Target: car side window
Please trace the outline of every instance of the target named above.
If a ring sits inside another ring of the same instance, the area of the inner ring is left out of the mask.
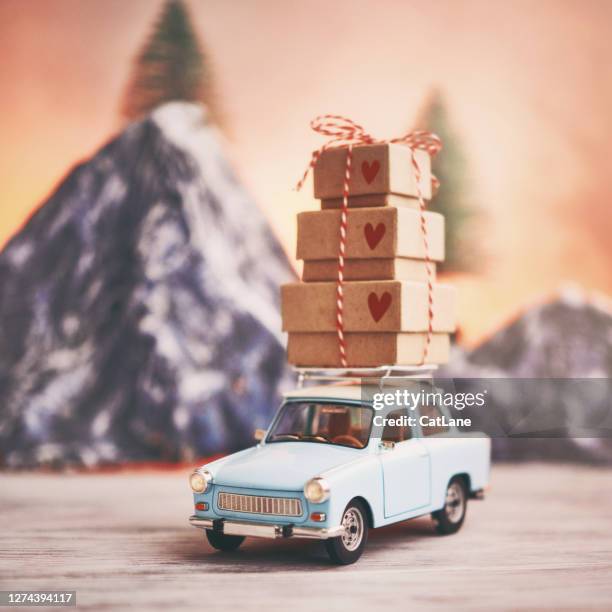
[[[435,405],[422,405],[420,408],[422,434],[424,437],[446,432],[449,430],[449,426],[437,424],[436,421],[443,416],[439,407]]]
[[[407,425],[408,412],[406,408],[395,410],[387,414],[384,428],[383,429],[381,437],[381,441],[384,441],[398,443],[411,438],[411,429],[409,425]],[[402,422],[402,419],[405,424],[397,424]]]

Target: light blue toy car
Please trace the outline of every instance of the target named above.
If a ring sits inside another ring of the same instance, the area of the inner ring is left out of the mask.
[[[371,402],[364,401],[360,385],[326,385],[296,390],[287,394],[268,431],[256,431],[257,445],[202,466],[191,475],[190,482],[194,494],[195,514],[189,519],[192,525],[205,530],[209,542],[214,548],[225,551],[237,549],[247,536],[274,538],[300,537],[324,540],[329,555],[336,564],[354,563],[363,552],[370,529],[431,513],[440,534],[456,533],[464,521],[468,498],[479,496],[488,483],[490,464],[490,439],[482,434],[461,434],[444,411],[417,415],[405,408],[389,407],[376,411]],[[408,416],[417,417],[408,425]],[[434,426],[421,427],[426,422]]]

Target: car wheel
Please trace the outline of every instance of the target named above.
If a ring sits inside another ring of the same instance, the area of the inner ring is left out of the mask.
[[[459,477],[453,477],[449,483],[446,492],[444,508],[432,513],[432,517],[437,524],[436,527],[437,532],[445,535],[457,532],[461,527],[465,518],[467,507],[468,496],[467,487],[463,478]]]
[[[208,541],[213,548],[222,551],[232,551],[238,549],[244,540],[245,536],[228,535],[208,529],[206,529],[206,534]]]
[[[345,565],[353,563],[357,561],[361,555],[366,545],[368,534],[368,515],[364,504],[358,500],[353,500],[347,506],[343,514],[342,523],[345,529],[345,534],[339,537],[329,539],[324,542],[329,556],[334,563]]]

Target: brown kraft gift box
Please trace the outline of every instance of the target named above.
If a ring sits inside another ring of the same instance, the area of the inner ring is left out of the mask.
[[[356,196],[348,196],[348,208],[383,207],[387,206],[404,207],[415,209],[419,209],[420,205],[417,197],[411,197],[395,194],[384,193],[380,194],[368,194]],[[335,209],[342,208],[343,204],[343,197],[325,199],[321,200],[321,209]]]
[[[414,197],[418,195],[415,173],[412,162],[412,151],[408,146],[397,144],[373,144],[353,147],[349,192],[352,197],[367,194],[380,194],[391,193]],[[347,147],[335,147],[323,151],[314,168],[314,196],[319,199],[342,198],[347,152]],[[416,150],[414,154],[421,173],[420,187],[422,195],[426,200],[432,197],[431,181],[431,166],[429,154],[422,150]]]
[[[424,260],[403,258],[393,259],[345,259],[344,278],[347,281],[378,280],[405,280],[423,282],[427,282],[429,278],[429,273],[427,269],[427,264]],[[338,276],[338,259],[304,261],[302,279],[306,282],[336,281]],[[436,265],[430,262],[431,274],[431,279],[434,283],[436,276]]]
[[[425,246],[422,232],[420,211],[391,207],[358,209],[347,211],[346,259],[394,258],[399,257],[425,259]],[[298,213],[298,231],[296,255],[298,259],[313,260],[337,259],[339,250],[341,211],[337,210],[320,211]],[[444,218],[441,214],[425,212],[425,218],[429,248],[429,256],[432,261],[444,261]]]
[[[427,333],[346,333],[345,338],[347,367],[376,367],[384,365],[420,365],[427,338]],[[304,367],[341,367],[337,333],[288,333],[288,360],[291,364]],[[450,343],[448,334],[433,334],[425,363],[430,364],[440,364],[445,363],[449,360]]]
[[[428,305],[428,288],[426,283],[403,281],[365,281],[361,282],[346,282],[343,287],[344,297],[344,332],[418,332],[427,331],[429,326]],[[336,330],[336,283],[292,283],[281,286],[281,302],[283,331],[294,332],[332,332]],[[455,330],[455,290],[451,285],[437,284],[433,286],[433,332],[451,332]]]

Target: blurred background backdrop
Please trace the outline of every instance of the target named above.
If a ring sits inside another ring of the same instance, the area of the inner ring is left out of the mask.
[[[612,368],[612,259],[609,166],[612,40],[609,34],[612,5],[604,0],[521,2],[394,2],[158,1],[1,0],[0,29],[5,48],[0,79],[0,466],[91,465],[129,461],[184,461],[245,446],[254,427],[265,425],[276,406],[279,386],[290,385],[278,312],[278,286],[300,272],[294,257],[297,211],[318,208],[308,187],[298,194],[293,187],[320,141],[307,126],[317,113],[338,113],[352,118],[383,139],[416,127],[431,129],[443,138],[444,148],[434,168],[443,185],[431,208],[447,214],[449,257],[443,274],[460,288],[460,330],[451,375],[608,377]],[[599,458],[598,448],[589,448],[586,457]]]

